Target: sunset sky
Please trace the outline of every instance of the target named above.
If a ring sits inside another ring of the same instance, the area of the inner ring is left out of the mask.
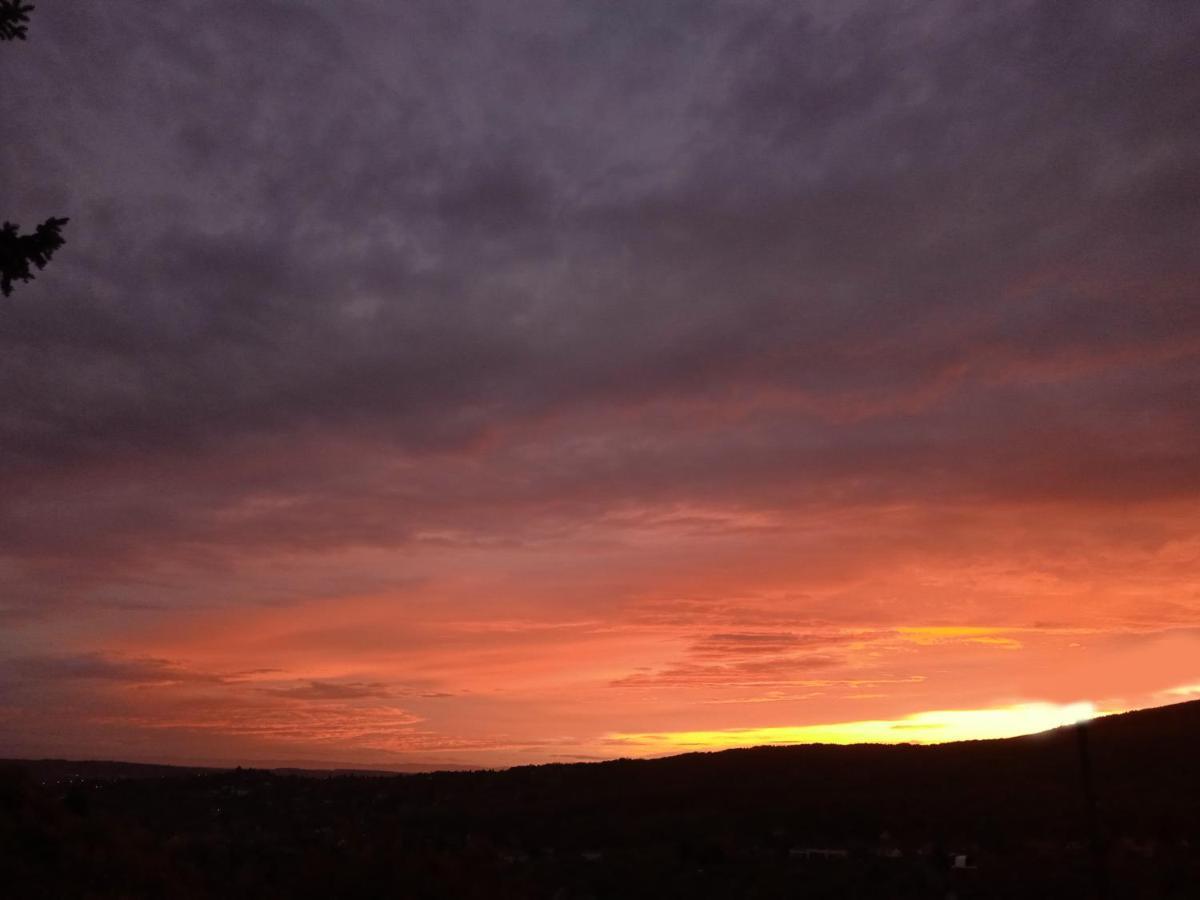
[[[964,739],[1034,731],[1092,714],[1200,698],[1200,10],[1195,0],[853,2],[849,0],[324,0],[37,0],[27,41],[0,44],[0,218],[24,225],[68,215],[67,242],[44,271],[0,301],[0,754],[173,762],[510,765],[797,741]]]

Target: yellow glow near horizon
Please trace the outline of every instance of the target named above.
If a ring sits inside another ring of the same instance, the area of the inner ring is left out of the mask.
[[[1183,685],[1161,692],[1169,698],[1182,697],[1191,699],[1200,696],[1200,683]]]
[[[903,626],[896,629],[897,633],[913,643],[927,645],[957,641],[991,645],[1007,649],[1020,649],[1021,643],[1012,637],[1006,636],[1009,630],[988,627],[968,626]]]
[[[925,711],[892,720],[873,720],[817,725],[638,734],[614,734],[609,737],[619,742],[669,752],[767,745],[824,743],[837,744],[873,743],[936,743],[1009,737],[1040,732],[1090,719],[1100,714],[1091,702],[1059,704],[1035,702],[988,709]]]

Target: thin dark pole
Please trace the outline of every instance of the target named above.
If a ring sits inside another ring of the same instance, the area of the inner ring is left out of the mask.
[[[1089,725],[1087,721],[1079,721],[1076,727],[1077,741],[1083,793],[1092,865],[1092,883],[1094,896],[1099,900],[1106,900],[1108,893],[1107,877],[1103,844],[1099,823],[1098,809],[1093,784],[1092,769],[1089,742]]]

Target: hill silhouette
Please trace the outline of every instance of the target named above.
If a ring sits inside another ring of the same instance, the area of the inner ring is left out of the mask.
[[[35,782],[30,765],[11,765],[0,790],[0,878],[23,889],[14,896],[560,897],[931,897],[1094,896],[1106,884],[1114,897],[1188,897],[1200,878],[1200,701],[1099,719],[1088,725],[1104,881],[1096,879],[1074,727],[1022,738],[925,746],[893,745],[762,747],[655,759],[519,767],[501,771],[445,772],[373,778],[335,776],[319,779],[247,770],[103,781],[70,776],[65,782]]]
[[[0,769],[24,772],[32,781],[58,783],[175,777],[193,774],[217,774],[247,767],[228,765],[195,765],[161,764],[104,760],[74,760],[46,758],[42,759],[0,759]],[[398,764],[387,768],[360,766],[344,763],[328,763],[312,761],[281,761],[264,764],[260,762],[251,768],[275,774],[326,778],[332,775],[356,775],[389,776],[437,771],[459,771],[477,768],[464,766],[442,767],[433,763]]]

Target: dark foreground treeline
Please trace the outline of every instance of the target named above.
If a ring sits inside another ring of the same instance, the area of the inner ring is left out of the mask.
[[[664,759],[372,778],[345,776],[318,779],[247,770],[114,780],[77,777],[67,770],[11,765],[0,777],[0,894],[6,897],[438,898],[915,897],[1194,897],[1200,896],[1200,702],[1104,719],[1088,727],[1098,807],[1099,841],[1091,840],[1074,729],[1031,738],[925,747],[896,746],[762,748]]]

